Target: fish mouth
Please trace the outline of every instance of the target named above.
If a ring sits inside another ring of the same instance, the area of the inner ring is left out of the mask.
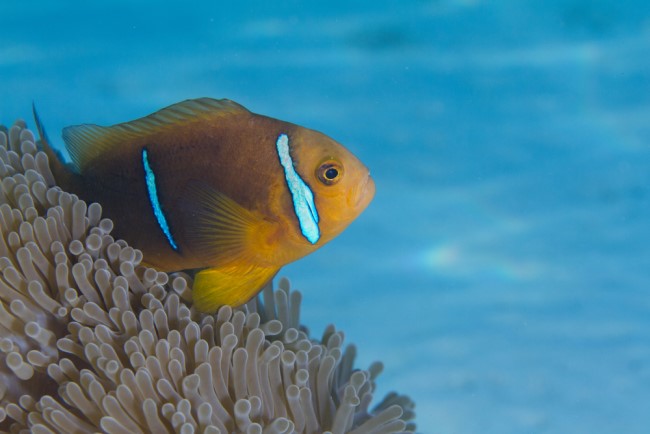
[[[355,190],[355,194],[353,195],[354,201],[351,205],[356,209],[363,211],[367,207],[373,198],[375,194],[376,189],[374,181],[370,175],[370,173],[368,173]]]

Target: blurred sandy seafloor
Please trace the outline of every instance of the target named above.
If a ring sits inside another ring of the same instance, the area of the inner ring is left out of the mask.
[[[379,381],[379,396],[392,389],[414,397],[421,433],[647,433],[650,429],[650,252],[650,3],[643,1],[482,1],[478,0],[416,1],[241,2],[47,1],[1,2],[0,8],[0,122],[7,124],[21,116],[31,123],[30,104],[35,100],[51,137],[60,144],[59,131],[65,125],[83,123],[113,124],[139,117],[177,101],[202,96],[232,98],[254,111],[320,130],[343,142],[370,167],[377,184],[377,197],[366,213],[332,244],[280,272],[304,292],[304,322],[318,333],[331,321],[359,348],[360,368],[379,358],[387,366]]]

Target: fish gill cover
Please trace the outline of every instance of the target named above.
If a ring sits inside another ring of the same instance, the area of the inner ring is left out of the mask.
[[[393,433],[414,431],[414,403],[407,397],[392,392],[371,409],[375,380],[383,365],[374,362],[367,370],[354,369],[355,346],[343,346],[343,333],[330,326],[317,341],[300,322],[301,295],[283,278],[275,290],[268,285],[262,294],[240,308],[223,307],[215,314],[201,314],[191,307],[191,278],[183,273],[166,274],[141,265],[142,253],[111,237],[112,221],[103,217],[100,204],[88,204],[57,186],[46,155],[37,149],[33,133],[20,121],[10,128],[0,127],[0,362],[0,432],[33,433],[206,433]]]

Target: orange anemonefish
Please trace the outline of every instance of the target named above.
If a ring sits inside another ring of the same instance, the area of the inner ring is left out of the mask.
[[[368,205],[374,195],[375,186],[367,168],[343,146],[322,133],[251,112],[233,101],[203,98],[177,103],[143,118],[109,127],[86,125],[68,127],[63,130],[63,138],[72,160],[70,167],[65,166],[48,144],[38,116],[34,113],[42,142],[60,186],[88,201],[101,203],[105,213],[114,223],[114,234],[142,251],[147,265],[169,272],[185,269],[200,269],[194,279],[193,302],[200,311],[213,312],[221,305],[237,306],[247,302],[285,265],[314,251],[343,231]]]

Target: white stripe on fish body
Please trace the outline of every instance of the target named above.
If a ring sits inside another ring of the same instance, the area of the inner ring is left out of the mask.
[[[171,233],[171,231],[164,213],[160,204],[154,172],[149,163],[148,158],[148,152],[146,148],[143,148],[142,153],[142,157],[143,167],[145,171],[145,179],[149,198],[154,214],[159,225],[173,250],[178,250],[178,246],[175,241]]]
[[[289,152],[289,142],[287,134],[280,134],[276,142],[276,146],[280,162],[284,170],[286,181],[293,200],[294,211],[298,219],[301,231],[303,235],[310,243],[315,244],[320,238],[320,232],[318,224],[319,218],[314,199],[313,193],[309,187],[295,170],[292,159]]]

